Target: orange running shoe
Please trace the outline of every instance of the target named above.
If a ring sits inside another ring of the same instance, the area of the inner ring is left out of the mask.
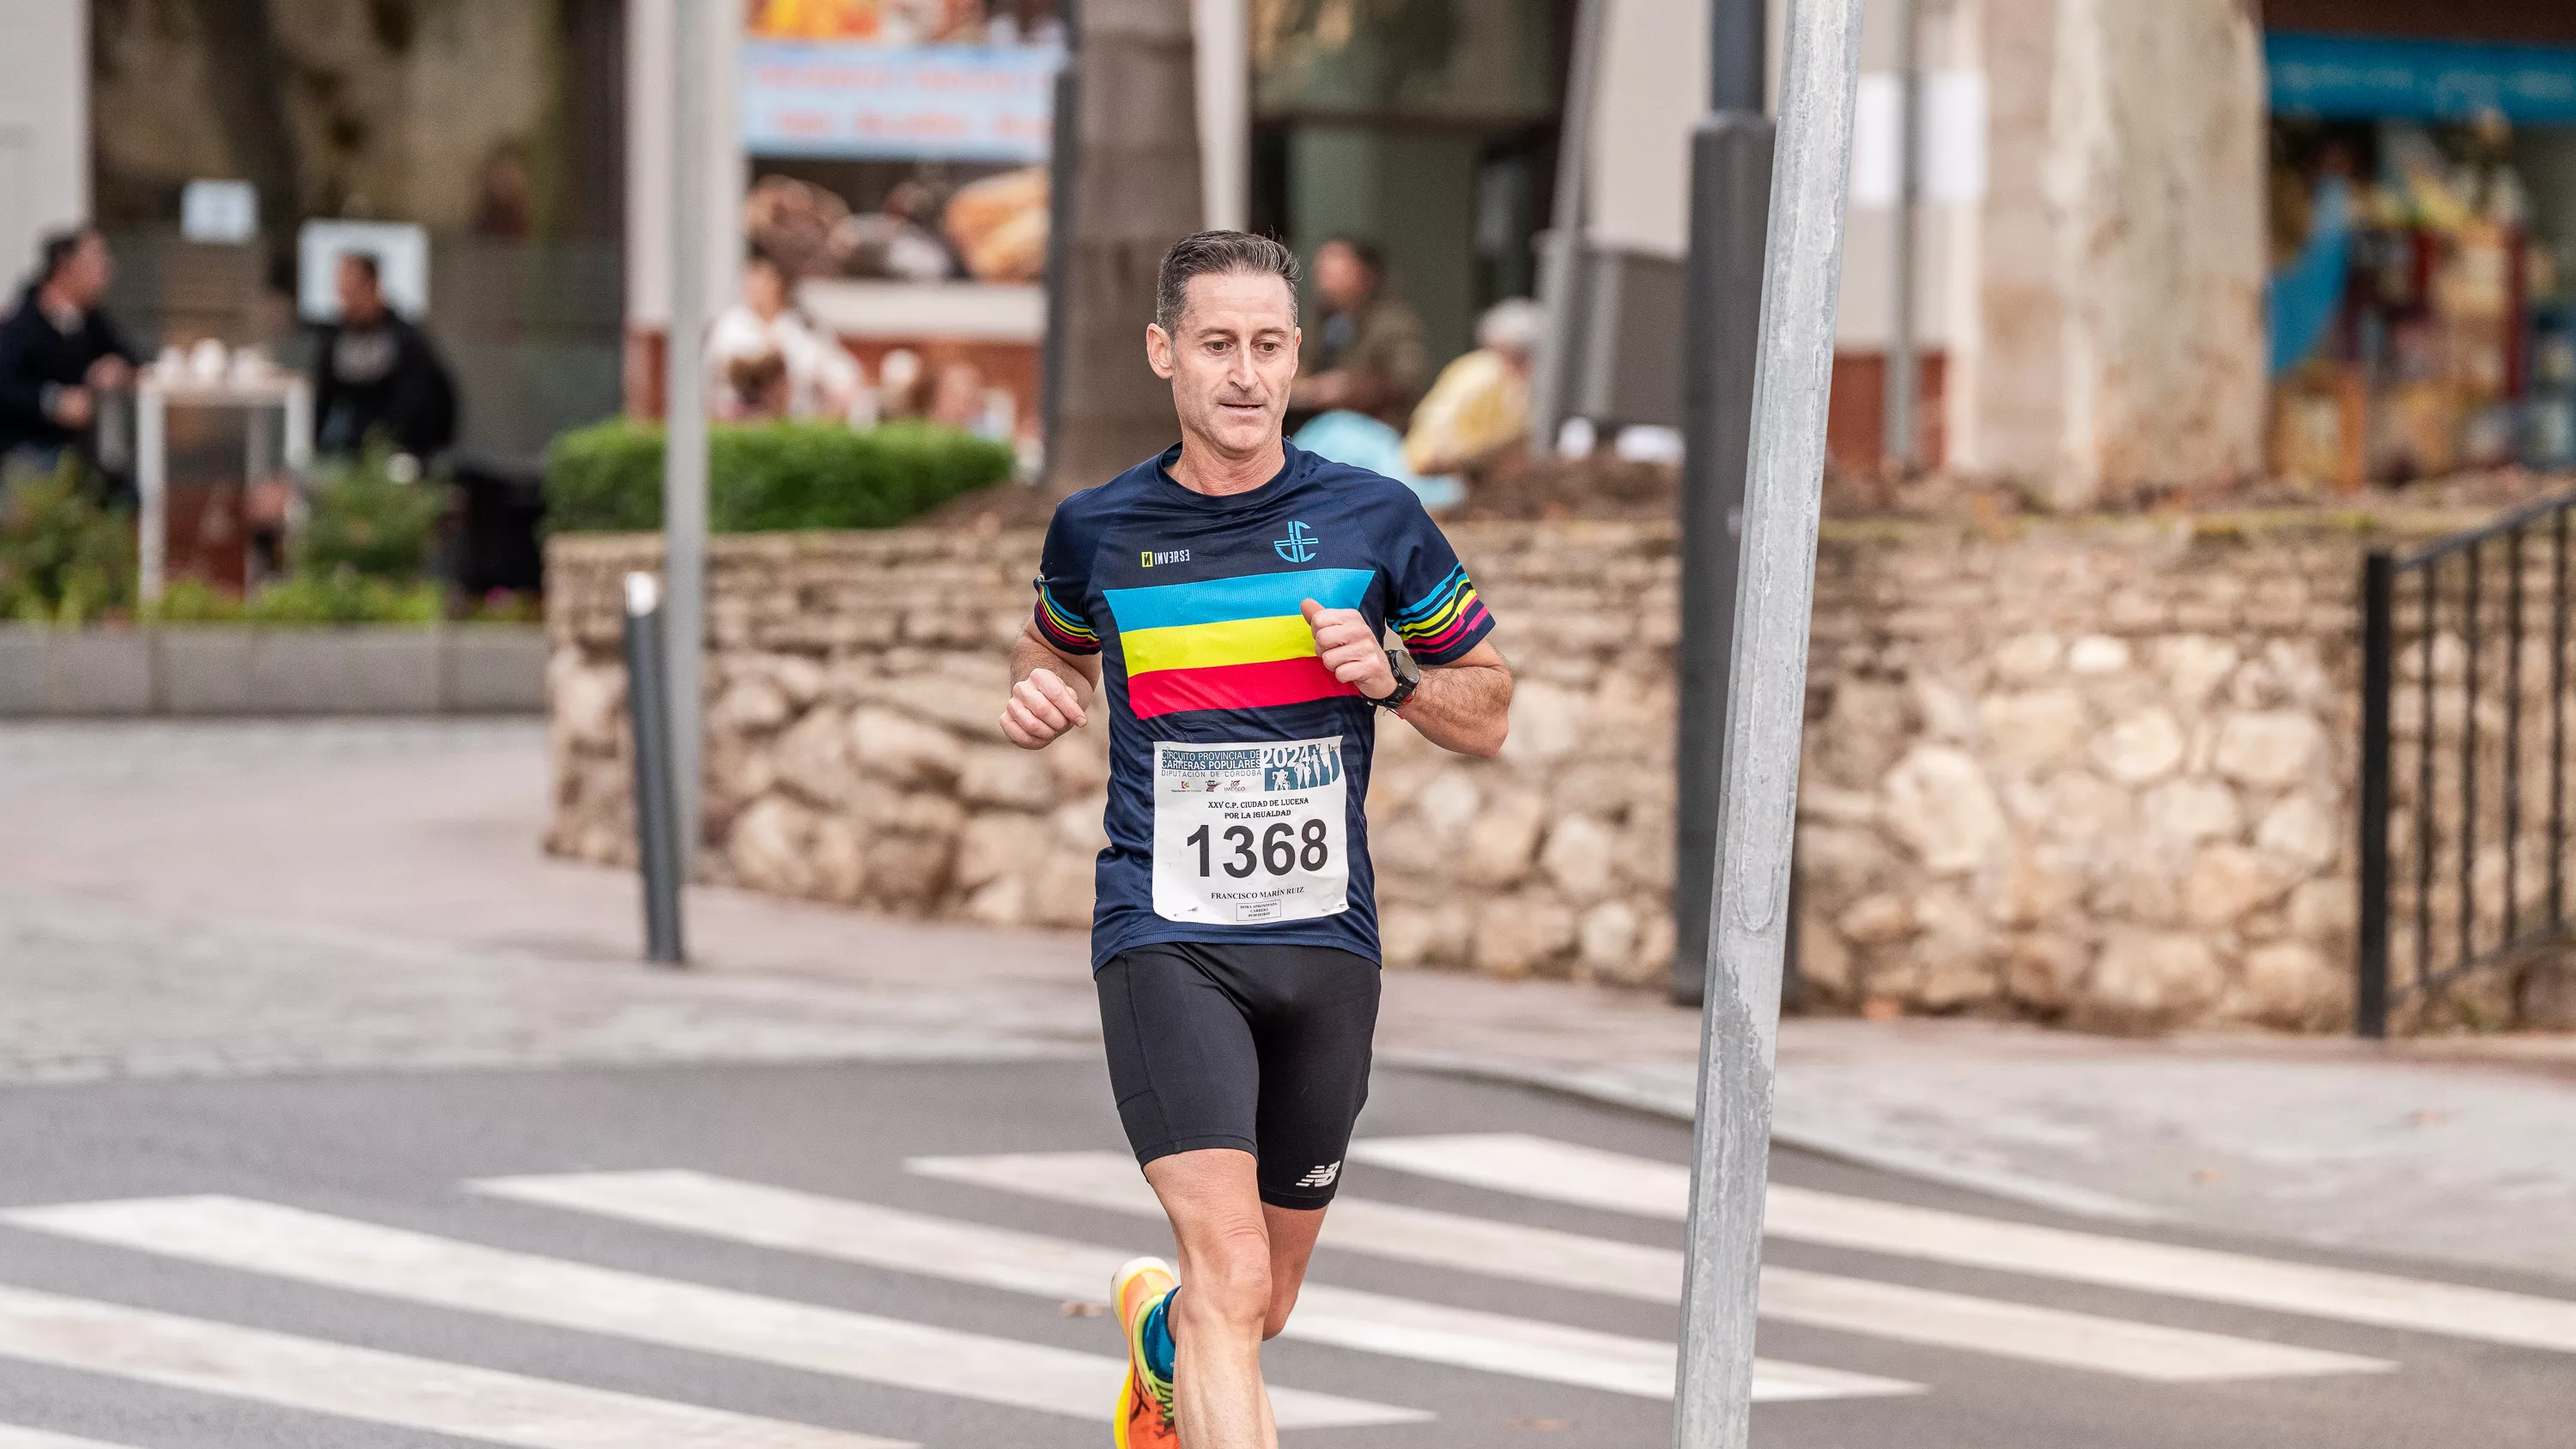
[[[1112,1300],[1128,1349],[1130,1371],[1122,1384],[1114,1422],[1116,1449],[1179,1449],[1179,1439],[1173,1417],[1173,1390],[1170,1378],[1154,1373],[1146,1351],[1144,1331],[1149,1310],[1175,1286],[1174,1274],[1164,1260],[1148,1256],[1130,1260],[1113,1275]]]

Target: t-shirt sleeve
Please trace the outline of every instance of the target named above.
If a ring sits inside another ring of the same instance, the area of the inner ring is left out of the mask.
[[[1491,633],[1496,625],[1452,547],[1418,501],[1408,496],[1400,506],[1399,538],[1391,569],[1393,588],[1390,620],[1409,653],[1420,663],[1434,666],[1452,663],[1464,656]]]
[[[1085,531],[1060,506],[1052,519],[1043,545],[1040,574],[1034,582],[1038,598],[1033,615],[1039,633],[1051,647],[1067,655],[1094,655],[1102,649],[1098,634],[1085,613],[1093,546]]]

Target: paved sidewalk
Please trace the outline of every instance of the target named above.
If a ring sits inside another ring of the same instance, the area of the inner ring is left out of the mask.
[[[1080,937],[897,921],[724,891],[694,891],[689,922],[700,970],[677,975],[634,967],[638,907],[631,876],[544,860],[535,849],[547,781],[539,726],[513,722],[69,724],[0,729],[0,1080],[616,1061],[973,1058],[1088,1054],[1096,1032]],[[1781,1140],[2049,1206],[2127,1219],[2155,1219],[2576,1277],[2576,1042],[2532,1039],[2397,1046],[2242,1036],[2131,1042],[1972,1022],[1866,1023],[1836,1019],[1784,1023],[1777,1122]],[[1512,1078],[1686,1117],[1693,1089],[1697,1017],[1630,992],[1399,972],[1388,977],[1382,1061]]]

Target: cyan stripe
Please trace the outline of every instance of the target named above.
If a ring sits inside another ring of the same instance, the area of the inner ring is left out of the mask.
[[[1121,632],[1298,614],[1303,600],[1311,598],[1328,608],[1360,608],[1375,573],[1357,569],[1322,569],[1250,575],[1185,584],[1103,591]]]
[[[1399,626],[1409,621],[1416,620],[1442,606],[1453,596],[1468,587],[1464,567],[1460,565],[1456,567],[1416,603],[1397,612],[1394,617]]]

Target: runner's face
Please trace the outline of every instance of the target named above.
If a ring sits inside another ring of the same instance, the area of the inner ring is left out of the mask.
[[[1166,336],[1159,327],[1149,327],[1149,358],[1157,374],[1172,381],[1175,408],[1185,433],[1224,453],[1243,454],[1264,449],[1277,439],[1297,368],[1299,332],[1295,324],[1293,297],[1285,281],[1273,274],[1228,273],[1191,278],[1177,337]]]

